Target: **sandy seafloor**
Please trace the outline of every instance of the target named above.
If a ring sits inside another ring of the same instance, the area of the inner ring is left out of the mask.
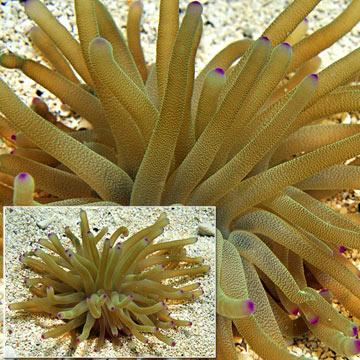
[[[6,346],[10,346],[18,357],[34,357],[38,356],[51,357],[86,357],[91,356],[110,357],[133,356],[199,356],[210,357],[215,355],[215,236],[197,236],[197,227],[201,224],[205,224],[215,233],[215,207],[172,207],[168,208],[138,207],[112,207],[102,208],[86,207],[91,230],[95,234],[106,225],[109,229],[103,239],[110,236],[119,226],[126,226],[129,230],[129,236],[144,228],[153,224],[162,212],[166,212],[170,221],[162,235],[157,238],[155,242],[167,241],[187,238],[195,236],[199,239],[195,244],[186,246],[187,256],[204,257],[204,263],[211,266],[209,273],[198,276],[187,276],[180,278],[168,279],[165,283],[176,287],[200,281],[204,295],[191,301],[166,302],[173,318],[188,320],[194,324],[190,327],[179,327],[161,332],[175,341],[175,347],[169,347],[150,334],[145,334],[149,339],[149,344],[143,344],[139,341],[123,337],[112,343],[106,339],[105,346],[95,353],[96,337],[92,336],[89,340],[80,343],[75,351],[70,351],[71,335],[65,335],[58,338],[41,339],[41,334],[64,322],[46,315],[32,314],[21,311],[11,311],[6,308],[5,317],[5,332]],[[24,283],[25,278],[39,277],[36,273],[19,262],[18,258],[21,253],[43,247],[37,244],[38,238],[46,238],[48,233],[53,232],[57,234],[66,248],[73,248],[70,241],[64,234],[64,227],[69,226],[73,233],[80,238],[79,217],[80,207],[70,207],[44,208],[40,207],[5,208],[5,244],[6,254],[5,267],[6,271],[5,290],[7,304],[14,302],[26,301],[31,295]],[[51,222],[46,229],[41,229],[37,224],[47,219]],[[103,241],[97,246],[101,251]]]
[[[287,0],[207,0],[201,1],[204,7],[203,15],[204,25],[202,39],[198,53],[196,65],[196,72],[200,70],[215,53],[231,42],[244,37],[257,38],[277,14],[291,1]],[[25,15],[21,4],[17,0],[0,2],[0,51],[10,50],[33,59],[40,59],[31,47],[25,33],[33,24]],[[79,122],[68,117],[69,111],[51,94],[16,71],[1,70],[1,76],[28,105],[38,89],[43,92],[42,97],[55,112],[72,126],[78,126]],[[141,35],[147,61],[152,62],[155,55],[155,45],[158,9],[158,0],[143,0],[144,6],[144,15]],[[337,16],[343,8],[349,4],[351,0],[323,0],[308,17],[310,29],[309,33],[326,24]],[[358,24],[353,30],[330,48],[321,54],[323,68],[345,55],[360,45],[360,25]],[[297,346],[291,348],[295,353],[318,359],[347,359],[336,355],[319,341],[311,338],[306,341],[297,340]],[[76,32],[72,0],[51,0],[45,2],[51,10],[70,31]],[[124,30],[126,22],[126,14],[131,1],[121,0],[107,0],[105,1],[119,26]],[[241,353],[241,359],[258,359],[252,352],[247,352],[248,346],[241,339],[237,339],[237,348]],[[331,207],[341,212],[349,204],[340,197],[332,202]],[[355,114],[347,114],[342,121],[350,123],[357,120]],[[188,1],[180,0],[181,15]],[[351,201],[357,203],[360,199],[360,191]]]

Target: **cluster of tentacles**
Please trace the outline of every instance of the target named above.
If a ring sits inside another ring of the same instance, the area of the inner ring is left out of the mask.
[[[13,153],[0,156],[2,203],[28,204],[49,202],[53,204],[118,203],[125,205],[152,205],[181,203],[185,205],[217,205],[217,224],[225,240],[219,243],[218,259],[222,263],[218,279],[219,299],[219,356],[231,360],[236,358],[232,334],[232,322],[256,352],[265,359],[293,358],[286,348],[283,336],[298,336],[309,330],[339,353],[349,356],[360,351],[354,324],[341,317],[330,305],[332,294],[355,316],[360,317],[360,281],[356,267],[338,251],[339,247],[360,249],[360,228],[355,215],[347,218],[338,214],[319,201],[342,189],[359,189],[360,161],[354,158],[360,154],[360,124],[323,124],[320,119],[345,111],[358,111],[360,107],[360,86],[350,83],[360,75],[360,48],[315,75],[319,65],[318,54],[352,29],[360,17],[360,0],[355,0],[333,21],[307,37],[305,18],[320,0],[294,0],[273,22],[258,40],[241,40],[225,46],[195,78],[194,62],[202,31],[202,5],[196,1],[189,4],[179,26],[177,1],[161,1],[155,64],[145,64],[139,38],[141,4],[134,1],[129,10],[126,41],[100,0],[74,0],[79,42],[56,20],[39,0],[26,0],[25,10],[38,26],[31,31],[32,40],[54,69],[14,54],[1,54],[0,65],[9,68],[17,68],[53,93],[92,124],[92,128],[82,131],[70,131],[57,124],[41,100],[34,101],[30,110],[4,83],[0,82],[1,135],[13,149]],[[27,172],[14,179],[19,172]]]
[[[102,251],[96,247],[108,230],[105,226],[95,236],[90,230],[86,212],[82,210],[80,214],[81,241],[67,226],[65,233],[72,243],[74,249],[64,248],[56,234],[50,233],[47,239],[39,239],[39,246],[49,249],[51,254],[39,248],[19,257],[21,262],[43,276],[26,279],[25,282],[33,296],[29,301],[10,304],[9,310],[23,310],[31,312],[45,312],[60,319],[64,319],[66,323],[42,334],[41,339],[57,337],[74,329],[82,328],[81,334],[76,337],[76,342],[80,343],[88,338],[92,329],[99,334],[97,349],[102,346],[106,334],[112,337],[125,336],[134,337],[144,343],[150,342],[143,333],[151,333],[169,346],[175,346],[175,342],[160,331],[177,326],[191,326],[192,322],[171,317],[165,302],[169,300],[191,300],[203,294],[198,282],[178,288],[162,284],[163,280],[179,276],[201,274],[208,271],[208,265],[202,265],[204,259],[186,256],[184,246],[194,244],[197,238],[191,238],[155,243],[155,239],[164,232],[164,227],[170,222],[163,212],[154,224],[138,232],[122,242],[118,240],[119,236],[128,236],[128,229],[122,225],[109,238],[105,238]],[[180,263],[192,266],[179,268]]]

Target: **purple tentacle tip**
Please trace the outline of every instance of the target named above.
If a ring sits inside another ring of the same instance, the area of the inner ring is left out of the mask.
[[[159,328],[157,326],[155,329],[155,332],[158,332],[159,330]]]
[[[314,73],[310,75],[314,80],[318,81],[319,76],[317,75],[319,74]]]
[[[202,6],[200,2],[198,1],[194,1],[190,3],[189,6]]]
[[[282,45],[286,46],[291,48],[291,45],[289,43],[285,42],[283,42]]]
[[[319,319],[319,316],[317,315],[313,318],[309,319],[309,323],[313,325],[317,324]]]
[[[340,253],[344,253],[346,249],[346,247],[344,246],[340,246],[339,245],[338,250]]]
[[[38,249],[37,247],[34,251],[35,254],[38,250]]]
[[[10,150],[10,155],[12,155],[16,152],[13,150],[11,152]]]
[[[101,46],[105,44],[106,44],[106,39],[105,39],[101,37],[97,37],[93,39],[92,42],[95,46]]]
[[[221,75],[224,75],[225,72],[224,71],[222,68],[215,68],[215,72]]]
[[[66,248],[65,253],[68,253],[69,249],[67,249]]]
[[[57,316],[58,318],[62,318],[62,314],[60,313],[58,313]]]
[[[260,37],[261,40],[270,41],[268,37],[264,36]]]
[[[47,286],[47,290],[48,288],[50,291],[51,287],[52,286]]]
[[[113,307],[111,307],[111,311],[114,311],[116,309]]]
[[[98,350],[96,349],[94,349],[94,352],[98,352]]]
[[[41,336],[41,339],[45,339],[45,337],[43,333]]]
[[[352,330],[352,334],[353,336],[357,336],[358,332],[358,330],[357,326],[354,326]]]
[[[18,174],[18,179],[20,180],[24,180],[29,176],[28,173],[23,172]]]
[[[173,347],[177,344],[173,341],[172,343],[171,343],[172,348]]]
[[[299,312],[299,308],[297,307],[292,311],[292,315],[297,315]]]
[[[179,291],[181,292],[179,293],[184,294],[184,291],[182,290]]]
[[[131,299],[134,299],[134,296],[133,295],[129,295],[130,300]]]
[[[90,229],[88,232],[87,230],[87,234],[91,234],[91,233]]]
[[[105,294],[103,294],[103,298],[106,299],[107,297],[107,295]]]
[[[189,325],[190,326],[192,326],[192,322],[190,320]]]
[[[72,256],[72,254],[70,252],[68,255],[68,258],[71,258]]]
[[[360,339],[359,341],[358,339],[354,341],[354,346],[356,353],[354,354],[356,354],[360,353]]]
[[[80,338],[76,338],[76,342],[79,343],[80,343]]]
[[[90,300],[91,300],[91,296],[88,296],[87,299]]]
[[[117,337],[119,335],[117,334],[113,334],[113,337]]]
[[[16,140],[16,136],[17,135],[13,134],[11,135],[11,139],[15,141]]]
[[[146,338],[145,343],[148,344],[149,342],[148,338],[147,340]]]
[[[254,310],[254,303],[250,300],[247,301],[247,306],[249,314],[251,314]]]
[[[308,23],[308,18],[304,18],[303,21],[307,23]]]

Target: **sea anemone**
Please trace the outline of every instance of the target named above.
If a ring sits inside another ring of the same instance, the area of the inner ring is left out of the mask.
[[[142,351],[142,355],[149,354],[154,351],[153,346],[161,342],[171,347],[175,347],[173,354],[181,354],[183,350],[175,351],[178,346],[165,330],[191,326],[187,332],[191,333],[192,325],[197,319],[180,319],[176,314],[177,309],[201,296],[211,288],[204,287],[202,274],[208,273],[209,267],[202,256],[191,256],[201,248],[196,245],[197,237],[191,237],[164,242],[164,232],[169,223],[169,219],[165,213],[152,208],[146,209],[135,209],[138,213],[135,217],[135,221],[140,218],[140,214],[147,218],[146,224],[156,217],[155,223],[123,239],[129,235],[128,227],[116,225],[117,228],[109,238],[104,238],[109,232],[106,226],[94,232],[94,223],[91,227],[85,210],[65,208],[65,215],[80,211],[80,237],[67,226],[65,230],[67,241],[53,232],[35,242],[30,228],[21,237],[27,237],[29,242],[37,243],[32,246],[33,250],[23,253],[19,257],[20,262],[32,270],[24,283],[32,295],[29,300],[10,304],[9,310],[23,310],[28,312],[45,313],[51,317],[63,320],[61,325],[53,327],[34,337],[40,339],[56,338],[72,331],[74,348],[92,334],[99,338],[93,351],[98,352],[103,346],[105,336],[112,340],[117,344],[131,341],[138,344],[133,346]],[[180,211],[175,208],[169,211],[173,218],[180,218],[179,224],[172,223],[173,228],[180,225],[183,233],[190,225],[181,225],[183,219],[179,217],[213,213],[212,222],[215,218],[212,208],[193,208],[188,211]],[[90,209],[93,217],[107,212],[106,219],[128,218],[133,213],[132,208],[96,208]],[[18,232],[22,225],[14,226],[14,220],[22,216],[26,218],[29,213],[26,209],[6,214],[12,218],[6,224],[6,238],[10,244],[13,232]],[[215,345],[215,300],[212,313],[213,320],[205,324],[213,327],[213,335],[209,334]],[[211,243],[206,256],[213,257],[215,250],[215,243]],[[62,215],[56,211],[50,215],[58,217]],[[205,355],[210,356],[212,352],[209,348]],[[32,217],[39,218],[38,214],[32,212]],[[41,275],[34,278],[33,271]],[[139,342],[149,345],[143,348]],[[187,318],[190,312],[183,311]],[[192,246],[197,250],[189,251]]]
[[[178,26],[178,1],[161,1],[155,64],[145,64],[139,40],[141,3],[133,2],[129,11],[126,41],[103,5],[97,0],[75,0],[78,43],[38,0],[26,0],[25,11],[38,25],[32,40],[56,70],[11,53],[1,55],[0,64],[8,68],[17,68],[53,93],[92,124],[93,128],[82,131],[69,131],[56,122],[43,102],[36,99],[29,110],[4,83],[0,82],[0,109],[4,116],[1,129],[3,136],[14,149],[13,153],[1,156],[0,170],[11,177],[23,171],[35,178],[37,203],[50,202],[54,204],[114,203],[137,205],[181,204],[188,205],[217,205],[219,275],[218,279],[218,353],[221,358],[236,359],[232,324],[258,354],[266,360],[294,358],[286,349],[284,337],[301,336],[309,330],[338,353],[348,357],[360,352],[359,340],[354,339],[358,328],[331,307],[332,295],[354,315],[359,317],[360,282],[358,269],[338,251],[339,247],[360,249],[360,228],[355,217],[348,218],[337,213],[318,200],[327,197],[340,189],[355,189],[359,187],[359,159],[343,164],[360,154],[360,124],[322,124],[321,119],[345,111],[358,111],[360,107],[359,86],[350,83],[360,75],[360,48],[315,75],[319,64],[318,54],[352,29],[360,17],[360,0],[355,0],[331,23],[306,37],[306,17],[319,1],[311,0],[295,0],[281,13],[256,41],[246,39],[230,44],[214,57],[195,78],[194,62],[202,31],[202,5],[196,1],[189,3],[180,26]],[[34,204],[30,191],[21,192],[22,182],[15,184],[21,194],[30,193],[29,205]],[[4,192],[3,203],[10,202],[9,183]],[[249,298],[255,303],[253,315],[246,304]]]

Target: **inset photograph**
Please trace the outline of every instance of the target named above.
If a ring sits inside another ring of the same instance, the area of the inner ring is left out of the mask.
[[[172,358],[216,358],[216,312],[215,207],[86,207],[4,207],[5,312],[4,331],[6,357],[47,357],[51,358],[76,357],[136,358],[141,357]]]

